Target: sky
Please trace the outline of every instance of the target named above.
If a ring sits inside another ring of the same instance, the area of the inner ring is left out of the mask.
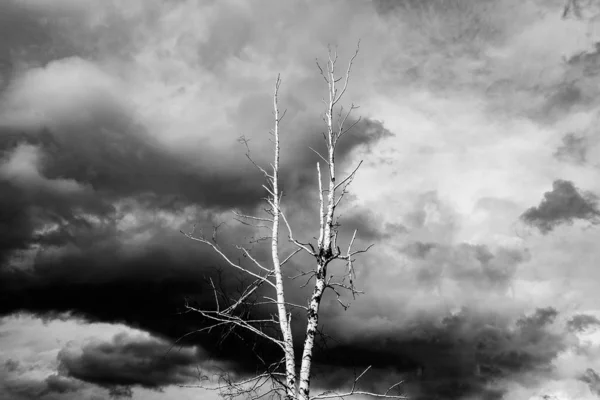
[[[272,93],[277,75],[282,76],[279,105],[288,112],[281,126],[283,203],[298,238],[309,241],[318,232],[316,166],[319,159],[309,148],[322,149],[324,83],[314,60],[327,58],[328,45],[338,50],[340,66],[347,62],[361,42],[343,103],[360,105],[353,118],[363,117],[338,147],[338,165],[342,174],[363,161],[341,210],[341,243],[347,243],[356,228],[359,246],[375,245],[356,262],[356,283],[363,292],[345,311],[330,292],[322,301],[321,328],[331,339],[315,353],[315,391],[347,388],[358,369],[374,366],[361,383],[366,390],[381,390],[390,382],[403,380],[402,391],[412,399],[592,400],[600,396],[600,273],[599,136],[600,103],[600,2],[563,14],[563,0],[286,0],[195,0],[1,0],[0,13],[0,399],[217,399],[218,392],[193,386],[224,371],[243,378],[254,371],[256,361],[244,342],[231,338],[222,343],[217,332],[180,337],[205,325],[199,315],[181,314],[186,297],[206,306],[214,303],[205,281],[213,277],[230,293],[239,289],[240,279],[204,246],[181,235],[196,223],[205,230],[224,222],[218,232],[220,244],[249,244],[258,233],[236,223],[232,210],[253,213],[263,210],[262,176],[247,159],[239,136],[246,136],[254,162],[267,166],[271,159]],[[310,289],[286,280],[288,299],[303,304]],[[299,256],[286,267],[288,276],[310,267],[310,260]],[[294,335],[299,345],[303,329],[301,313],[294,314]],[[267,249],[259,242],[252,245],[257,259],[268,261]]]

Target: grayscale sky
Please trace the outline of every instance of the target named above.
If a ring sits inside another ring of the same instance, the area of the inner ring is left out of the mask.
[[[261,210],[261,176],[246,159],[238,137],[248,137],[252,156],[259,163],[269,163],[272,91],[277,74],[281,74],[280,106],[288,111],[282,126],[282,181],[286,205],[298,237],[309,240],[316,235],[316,156],[308,147],[322,148],[322,99],[326,89],[314,61],[326,57],[328,44],[339,51],[340,63],[346,63],[361,41],[345,101],[356,104],[362,120],[339,147],[340,168],[347,172],[364,159],[342,211],[342,244],[358,228],[359,245],[376,244],[356,265],[357,281],[364,293],[345,312],[331,295],[323,300],[324,331],[335,339],[315,357],[318,369],[317,388],[336,389],[351,383],[354,369],[374,365],[364,387],[376,389],[395,379],[405,379],[404,392],[415,399],[596,399],[600,394],[600,226],[600,131],[600,27],[598,2],[563,18],[563,0],[285,0],[0,0],[0,399],[214,399],[215,392],[179,387],[197,383],[198,368],[208,374],[224,369],[243,376],[253,368],[248,352],[232,343],[218,347],[216,335],[193,335],[167,355],[176,338],[201,326],[198,315],[180,314],[186,295],[208,302],[205,278],[217,276],[218,259],[202,246],[185,239],[179,230],[225,222],[218,235],[223,243],[247,243],[253,232],[232,220],[232,209],[253,212]],[[290,299],[302,302],[308,290],[287,282]],[[234,291],[237,276],[225,274],[222,285]],[[300,257],[289,266],[291,276],[308,261]],[[257,258],[269,259],[263,247],[255,245]]]

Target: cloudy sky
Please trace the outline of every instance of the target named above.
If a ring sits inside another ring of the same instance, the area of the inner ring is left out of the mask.
[[[282,179],[285,203],[298,237],[309,241],[316,233],[316,156],[308,147],[321,148],[323,82],[314,61],[327,56],[327,45],[337,46],[341,62],[347,61],[362,40],[345,100],[360,105],[362,120],[339,147],[340,169],[348,171],[357,161],[364,160],[342,212],[342,242],[357,228],[361,244],[376,244],[357,264],[357,281],[365,292],[345,312],[330,294],[322,303],[324,330],[333,339],[315,355],[319,373],[315,385],[326,390],[344,387],[353,376],[353,369],[374,365],[363,387],[376,390],[391,381],[404,379],[403,392],[415,399],[594,399],[600,395],[600,273],[600,204],[600,133],[597,128],[600,117],[600,21],[595,21],[594,4],[562,19],[563,0],[353,0],[349,1],[273,0],[0,0],[0,399],[217,399],[215,392],[181,386],[199,384],[199,376],[225,371],[243,376],[255,368],[249,350],[233,339],[219,346],[218,334],[189,336],[170,352],[174,340],[204,325],[198,315],[180,314],[187,296],[209,305],[205,278],[218,276],[219,260],[205,248],[184,238],[178,231],[225,222],[218,234],[221,243],[249,243],[254,232],[233,222],[231,210],[261,210],[261,176],[249,163],[237,138],[247,136],[254,160],[265,164],[270,157],[271,95],[276,76],[281,73],[280,106],[288,110],[282,126]],[[220,275],[224,288],[234,291],[239,278],[226,270]],[[307,292],[288,282],[289,298],[302,303]],[[307,265],[301,256],[288,267],[290,276]],[[268,260],[264,247],[254,245],[256,257]]]

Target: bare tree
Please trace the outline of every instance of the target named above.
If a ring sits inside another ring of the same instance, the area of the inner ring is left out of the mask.
[[[235,246],[250,266],[233,259],[219,244],[216,237],[218,226],[213,228],[212,237],[208,237],[201,231],[182,232],[189,238],[212,248],[229,267],[251,277],[254,281],[242,289],[238,297],[232,301],[210,280],[215,302],[215,309],[202,309],[186,303],[187,311],[196,312],[213,323],[201,331],[211,330],[217,327],[227,328],[229,333],[236,329],[246,330],[280,349],[283,355],[279,361],[272,363],[256,354],[262,366],[261,371],[249,379],[235,379],[223,373],[217,388],[223,396],[231,398],[242,396],[256,399],[268,396],[298,400],[341,398],[357,394],[385,398],[404,398],[394,392],[401,382],[395,384],[382,394],[357,390],[357,383],[371,367],[356,375],[351,388],[343,393],[329,391],[314,395],[310,394],[312,360],[319,323],[319,310],[324,293],[330,288],[345,309],[349,306],[342,301],[341,292],[346,291],[354,296],[362,292],[356,289],[353,262],[356,255],[367,251],[371,246],[358,250],[353,249],[357,234],[355,230],[345,252],[337,244],[339,227],[336,211],[361,165],[362,161],[343,179],[338,180],[336,174],[336,149],[340,139],[359,122],[360,118],[348,125],[348,119],[357,107],[353,104],[346,110],[338,105],[347,90],[353,63],[359,52],[358,45],[342,77],[336,77],[337,51],[329,50],[329,57],[324,67],[317,61],[318,70],[327,85],[328,97],[323,99],[325,110],[323,117],[327,129],[324,135],[327,153],[323,154],[311,148],[319,157],[316,167],[318,183],[318,238],[316,243],[302,242],[296,238],[282,205],[283,192],[279,183],[280,165],[280,125],[286,113],[279,110],[278,97],[281,81],[278,75],[275,85],[273,99],[274,127],[271,131],[275,157],[267,170],[251,159],[247,139],[240,139],[248,148],[247,157],[265,177],[266,205],[264,216],[254,216],[235,212],[235,219],[244,224],[271,232],[260,238],[270,240],[271,252],[271,265],[266,265],[254,256],[249,248],[239,245]],[[285,299],[283,267],[299,252],[307,253],[313,260],[313,268],[289,279],[302,277],[308,280],[304,285],[315,282],[307,305],[292,304]],[[292,312],[295,307],[306,311],[306,332],[300,356],[297,360],[292,333]],[[277,308],[270,318],[253,319],[245,310],[248,305],[269,304]],[[336,259],[346,263],[345,273],[336,279],[328,270],[328,266]],[[282,221],[290,246],[282,246],[279,241],[280,227]],[[258,289],[264,285],[275,293],[271,296],[258,296]],[[280,255],[282,248],[293,246],[293,250],[282,259]],[[321,163],[326,167],[326,173],[322,176]]]

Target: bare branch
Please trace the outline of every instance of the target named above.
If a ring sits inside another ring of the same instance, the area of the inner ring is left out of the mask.
[[[224,224],[224,222],[222,222],[217,225],[213,227],[212,240],[214,244],[217,244],[217,236],[218,228]]]
[[[270,277],[274,275],[274,271],[272,271],[262,279],[254,281],[251,285],[247,287],[245,291],[235,303],[223,311],[224,314],[230,314],[241,304],[248,298]]]
[[[329,161],[324,157],[317,151],[311,147],[308,148],[313,151],[318,156],[328,165],[329,165]]]
[[[275,287],[274,283],[255,273],[245,268],[234,262],[226,255],[213,243],[201,237],[196,237],[186,232],[180,231],[183,234],[190,239],[206,244],[213,248],[214,251],[222,257],[222,259],[226,261],[229,265],[254,277],[258,279],[263,280],[268,283],[273,287]]]
[[[311,396],[309,400],[318,400],[336,398],[343,399],[350,396],[359,395],[368,396],[378,398],[405,399],[407,399],[407,397],[403,395],[390,395],[389,392],[404,382],[400,381],[389,387],[385,393],[381,394],[370,392],[356,390],[357,382],[372,368],[369,365],[357,378],[355,374],[355,378],[351,390],[345,393],[339,393],[335,391],[327,391],[315,396]]]
[[[308,307],[306,306],[298,305],[293,303],[287,302],[283,303],[285,304],[292,307],[299,308],[306,310],[308,310]],[[270,300],[269,304],[278,304],[278,302],[274,299],[270,297],[266,296],[263,296],[265,299]],[[263,304],[261,303],[256,303],[259,304]]]
[[[313,270],[309,270],[311,271],[305,271],[293,276],[288,277],[289,279],[294,280],[300,277],[307,276],[305,275],[310,275],[314,276],[315,273],[317,273]]]
[[[272,196],[275,197],[275,195],[271,189],[270,189],[265,185],[263,183],[262,187]]]
[[[280,209],[280,215],[282,218],[288,230],[288,235],[289,241],[293,243],[300,248],[304,250],[309,254],[313,256],[317,255],[314,249],[310,243],[306,244],[300,242],[295,239],[294,238],[292,229],[286,217],[284,212]]]
[[[298,248],[282,261],[280,265],[282,266],[286,263],[295,255],[303,249]]]
[[[273,179],[273,176],[269,174],[266,170],[255,162],[252,158],[250,154],[250,149],[248,144],[250,140],[248,139],[243,135],[242,135],[238,138],[238,142],[244,144],[247,150],[246,154],[245,154],[248,160],[261,172],[262,172],[265,177],[269,179]]]
[[[272,229],[272,228],[266,225],[258,224],[252,224],[245,221],[239,218],[234,218],[234,220],[235,220],[243,225],[249,226],[255,228],[259,228]],[[266,238],[268,238],[267,236]]]
[[[360,250],[352,252],[349,256],[351,257],[355,255],[368,252],[374,245],[375,244],[370,244],[367,248]]]
[[[364,294],[364,292],[356,289],[355,288],[354,286],[348,285],[341,282],[331,282],[327,284],[327,287],[333,289],[335,293],[339,296],[341,295],[335,290],[335,287],[339,287],[343,289],[345,289],[349,291],[353,294],[353,296],[357,294]]]
[[[325,81],[325,82],[329,84],[329,81],[324,72],[323,69],[320,64],[317,58],[316,60],[316,64],[319,70],[321,75]]]
[[[245,320],[239,317],[217,311],[209,311],[190,306],[186,301],[185,308],[191,311],[196,312],[208,319],[215,321],[220,325],[225,323],[234,325],[250,331],[256,335],[274,343],[284,349],[284,342],[267,334],[261,330],[253,326],[252,323],[262,323],[266,322],[277,323],[277,321],[271,320]]]
[[[336,190],[341,187],[342,187],[342,191],[335,203],[335,208],[339,204],[347,192],[347,187],[350,185],[354,178],[356,173],[362,164],[364,160],[361,160],[354,170],[344,179],[342,181],[335,185],[334,190]]]
[[[217,312],[220,311],[220,307],[219,303],[216,289],[212,280],[212,278],[211,277],[210,282],[211,286],[213,289],[215,299],[215,303],[217,308]]]
[[[242,214],[236,211],[233,211],[234,214],[238,217],[244,219],[256,220],[257,221],[273,223],[273,220],[269,218],[250,216],[251,215]]]
[[[236,246],[237,249],[242,251],[245,256],[246,257],[250,259],[255,265],[264,270],[270,273],[274,272],[272,270],[265,267],[253,257],[249,251],[245,248],[241,246]]]
[[[336,141],[338,140],[344,135],[355,127],[362,120],[362,116],[358,116],[360,117],[347,128],[345,129],[344,130],[344,126],[347,119],[353,110],[360,108],[359,106],[354,106],[356,105],[352,104],[350,109],[347,114],[346,114],[338,125],[338,132],[336,136]]]
[[[340,305],[346,310],[349,308],[349,304],[346,304],[341,301],[341,295],[335,288],[335,286],[328,284],[327,287],[332,289],[337,296],[337,300]]]
[[[348,65],[347,70],[345,75],[345,79],[343,88],[337,97],[335,97],[333,101],[333,105],[337,104],[337,103],[341,98],[344,94],[346,92],[350,76],[352,66],[354,61],[357,56],[360,49],[360,39],[357,44],[357,48]]]

